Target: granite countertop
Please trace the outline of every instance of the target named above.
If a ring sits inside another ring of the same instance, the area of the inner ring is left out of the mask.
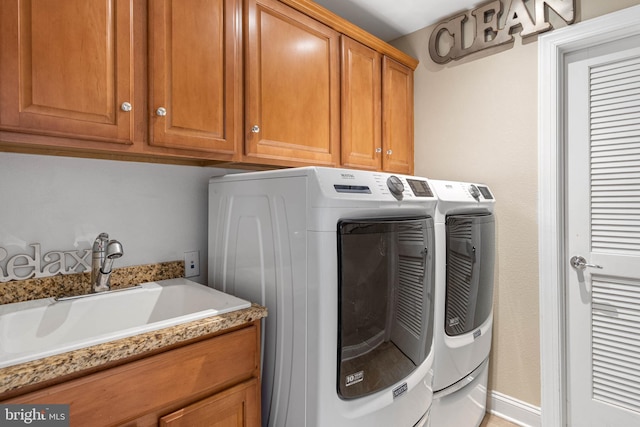
[[[0,369],[0,401],[3,393],[26,386],[35,384],[103,365],[183,342],[245,324],[266,317],[267,309],[254,303],[251,307],[174,326],[76,350]]]
[[[90,292],[90,271],[76,274],[67,274],[0,283],[0,304],[5,304],[50,297],[73,296],[86,294]],[[111,288],[115,290],[129,287],[142,283],[184,277],[184,261],[171,261],[155,264],[141,265],[118,268],[114,269],[111,275]]]
[[[250,307],[232,312],[201,319],[104,343],[11,366],[0,369],[0,401],[4,394],[26,386],[30,386],[87,370],[178,344],[243,325],[267,316],[267,308],[252,303]],[[87,273],[59,276],[4,283],[0,283],[0,304],[9,303],[61,295],[79,295],[88,292],[88,282]],[[118,289],[145,282],[184,277],[183,262],[176,261],[151,265],[128,267],[114,270],[112,278],[112,289]]]

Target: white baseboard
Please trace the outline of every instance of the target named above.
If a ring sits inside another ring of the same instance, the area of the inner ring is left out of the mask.
[[[507,420],[520,426],[529,427],[541,427],[541,409],[537,407],[496,391],[489,391],[487,402],[487,412]]]

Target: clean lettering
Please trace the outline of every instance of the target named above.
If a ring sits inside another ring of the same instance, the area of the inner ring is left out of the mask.
[[[475,9],[453,17],[437,25],[431,34],[429,42],[429,52],[432,59],[435,63],[443,64],[482,50],[514,42],[514,34],[519,33],[521,37],[527,37],[553,29],[549,19],[549,11],[553,10],[567,25],[573,23],[575,18],[575,0],[534,0],[534,18],[525,5],[526,0],[511,0],[505,13],[501,0],[494,0],[480,6]],[[476,24],[472,43],[465,47],[465,29],[470,21]],[[505,20],[503,25],[499,28],[499,23],[504,15]]]

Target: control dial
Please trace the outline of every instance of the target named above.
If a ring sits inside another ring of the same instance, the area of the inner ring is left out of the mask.
[[[480,194],[480,192],[478,188],[474,185],[470,185],[469,188],[469,192],[472,196],[474,199],[479,200]]]
[[[402,200],[403,196],[404,186],[401,180],[397,176],[393,175],[387,179],[387,185],[392,195],[398,200]]]

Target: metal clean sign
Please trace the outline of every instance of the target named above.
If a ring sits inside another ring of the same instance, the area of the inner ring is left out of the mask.
[[[493,0],[474,9],[455,16],[437,25],[431,34],[429,42],[429,53],[433,61],[439,64],[443,64],[482,50],[513,42],[514,38],[513,34],[519,33],[523,38],[551,30],[553,25],[549,22],[549,14],[551,10],[569,25],[575,21],[575,0],[503,0]],[[472,29],[472,34],[464,35],[467,29]],[[526,5],[534,4],[531,8]]]

